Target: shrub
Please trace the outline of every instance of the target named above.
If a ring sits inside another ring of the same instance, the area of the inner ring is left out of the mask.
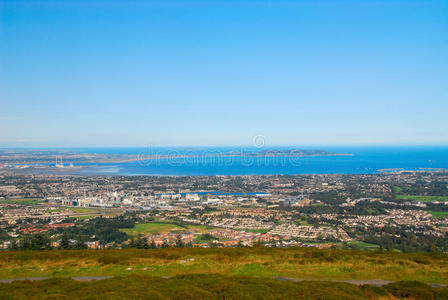
[[[392,283],[385,286],[384,288],[396,297],[403,298],[409,298],[411,297],[421,299],[433,299],[435,295],[433,290],[430,286],[420,282],[416,281],[400,281],[398,282]]]

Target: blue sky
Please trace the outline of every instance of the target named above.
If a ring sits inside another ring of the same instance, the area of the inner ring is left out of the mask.
[[[383,1],[149,1],[33,1],[7,0],[0,3],[0,146],[54,147],[59,146],[118,146],[251,145],[253,136],[264,135],[269,145],[448,144],[448,2],[427,0]]]

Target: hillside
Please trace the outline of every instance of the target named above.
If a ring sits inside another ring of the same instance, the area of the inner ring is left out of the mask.
[[[448,283],[448,262],[446,254],[428,253],[404,253],[339,250],[323,250],[303,248],[288,249],[246,248],[187,249],[170,248],[164,249],[138,250],[134,249],[116,250],[30,251],[0,252],[0,279],[32,277],[47,277],[42,281],[16,281],[12,283],[0,283],[0,298],[20,299],[34,297],[47,297],[51,295],[55,298],[73,297],[102,298],[135,298],[152,296],[150,298],[231,298],[240,299],[257,298],[297,298],[312,299],[322,297],[329,299],[331,294],[336,299],[370,299],[374,298],[393,299],[392,297],[409,296],[419,299],[433,297],[442,299],[448,297],[448,288],[443,286]],[[70,278],[86,276],[111,276],[111,278],[94,281],[75,281]],[[393,283],[382,283],[380,287],[374,286],[374,279],[388,281]],[[341,282],[345,280],[355,280],[348,282]]]

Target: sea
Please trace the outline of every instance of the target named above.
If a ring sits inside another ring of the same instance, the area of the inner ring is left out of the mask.
[[[115,163],[105,163],[83,164],[81,168],[70,170],[66,169],[62,172],[78,175],[112,175],[135,176],[141,175],[164,176],[206,176],[229,175],[284,175],[307,174],[374,174],[384,172],[399,171],[448,170],[448,146],[372,146],[368,147],[342,146],[340,147],[271,147],[267,149],[232,147],[150,148],[80,148],[72,150],[83,153],[120,154],[138,155],[139,159],[135,161]],[[252,157],[244,155],[224,155],[230,152],[235,153],[251,152],[261,150],[287,150],[289,149],[304,149],[325,150],[336,153],[349,155],[297,157],[282,156],[270,157]],[[147,159],[154,154],[164,155],[164,158],[156,159]]]

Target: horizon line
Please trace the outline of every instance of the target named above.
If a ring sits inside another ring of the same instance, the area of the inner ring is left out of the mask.
[[[265,145],[260,147],[255,145],[248,144],[242,145],[231,145],[233,144],[225,145],[164,145],[156,146],[152,145],[140,146],[111,146],[107,145],[103,146],[33,146],[0,146],[0,149],[70,149],[93,148],[119,148],[123,149],[142,148],[211,148],[234,147],[239,147],[256,148],[263,149],[267,148],[290,147],[298,148],[303,147],[307,148],[312,147],[448,147],[448,143],[440,144],[432,144],[410,143],[408,144],[319,144],[311,145],[313,144],[303,145],[285,144],[281,144]]]

